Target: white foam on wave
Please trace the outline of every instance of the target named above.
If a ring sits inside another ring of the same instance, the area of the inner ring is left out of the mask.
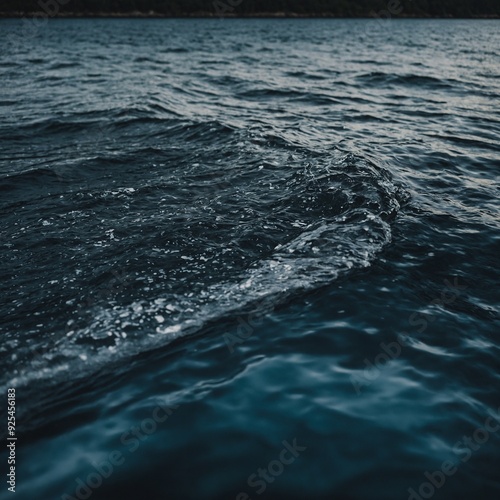
[[[331,168],[319,162],[318,172],[312,173],[310,164],[286,181],[286,202],[294,203],[291,218],[286,204],[283,214],[270,221],[277,226],[286,222],[294,229],[292,240],[277,241],[273,251],[238,271],[210,284],[190,290],[190,271],[203,266],[207,271],[219,260],[224,263],[224,254],[230,250],[222,246],[211,262],[208,256],[202,261],[192,256],[181,255],[182,267],[188,277],[184,293],[160,293],[154,298],[143,299],[135,298],[126,304],[95,305],[86,317],[74,320],[64,335],[56,339],[49,352],[18,366],[8,384],[23,385],[34,379],[58,377],[65,372],[72,378],[86,375],[109,363],[132,357],[140,353],[166,345],[174,340],[197,332],[209,322],[225,317],[236,317],[264,307],[269,311],[286,301],[288,297],[332,283],[341,275],[369,266],[391,238],[391,227],[382,215],[400,209],[395,193],[398,189],[384,172],[365,162],[349,156]],[[327,203],[341,187],[346,191],[347,209],[335,214],[318,217],[315,211],[327,193]],[[366,207],[350,201],[359,198],[359,189],[363,190]],[[308,203],[312,198],[315,204],[312,215]],[[264,227],[269,223],[258,219],[260,226]],[[124,195],[129,196],[137,191],[127,190]],[[238,190],[239,196],[244,197],[248,194]]]

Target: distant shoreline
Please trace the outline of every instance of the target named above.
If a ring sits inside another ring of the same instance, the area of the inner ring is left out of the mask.
[[[280,19],[380,19],[376,15],[344,16],[335,15],[330,13],[324,13],[304,14],[279,12],[275,13],[263,13],[242,14],[228,13],[223,15],[219,15],[213,12],[186,13],[175,15],[152,12],[145,13],[137,11],[131,12],[115,12],[111,13],[103,12],[84,13],[74,12],[60,12],[55,16],[48,16],[44,11],[33,11],[31,12],[0,12],[0,19],[12,19],[33,17],[42,15],[53,18],[114,18],[137,19],[218,19],[226,18],[231,19],[263,19],[267,18]],[[392,17],[392,19],[500,19],[500,15],[451,16],[411,15],[407,15],[403,14]]]

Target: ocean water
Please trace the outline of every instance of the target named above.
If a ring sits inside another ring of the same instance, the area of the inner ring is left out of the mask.
[[[438,20],[82,20],[52,20],[18,42],[22,21],[0,20],[0,239],[1,387],[6,402],[8,387],[16,389],[16,495],[1,486],[0,499],[340,499],[499,499],[500,415],[499,265],[500,71],[500,21]],[[7,469],[5,446],[1,455],[3,474]],[[0,431],[5,443],[6,423]]]

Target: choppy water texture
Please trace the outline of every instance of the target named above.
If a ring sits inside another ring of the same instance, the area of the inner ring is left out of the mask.
[[[109,477],[89,483],[93,499],[230,499],[242,492],[254,499],[405,499],[412,487],[423,498],[499,498],[499,432],[476,431],[499,409],[499,273],[500,235],[498,170],[500,165],[500,21],[475,21],[365,20],[57,20],[39,28],[37,37],[15,44],[11,34],[20,32],[20,21],[0,21],[0,148],[1,387],[15,386],[18,398],[17,498],[57,499],[85,495],[77,486],[116,450],[124,460]],[[247,479],[280,457],[284,439],[306,449],[268,481]],[[445,459],[458,466],[438,488],[424,474],[440,470]],[[158,404],[169,405],[173,411],[165,422],[152,422]],[[464,437],[473,436],[472,452],[460,443]],[[143,427],[140,439],[131,437],[133,426]]]

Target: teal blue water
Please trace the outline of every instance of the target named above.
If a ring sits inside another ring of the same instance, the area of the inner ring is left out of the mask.
[[[404,20],[148,20],[81,20],[52,20],[19,43],[22,20],[0,20],[0,188],[1,386],[16,389],[16,499],[341,499],[496,499],[500,495],[499,302],[500,35],[500,21]],[[6,483],[0,487],[0,498],[14,498]],[[2,470],[7,471],[7,453],[1,455]]]

